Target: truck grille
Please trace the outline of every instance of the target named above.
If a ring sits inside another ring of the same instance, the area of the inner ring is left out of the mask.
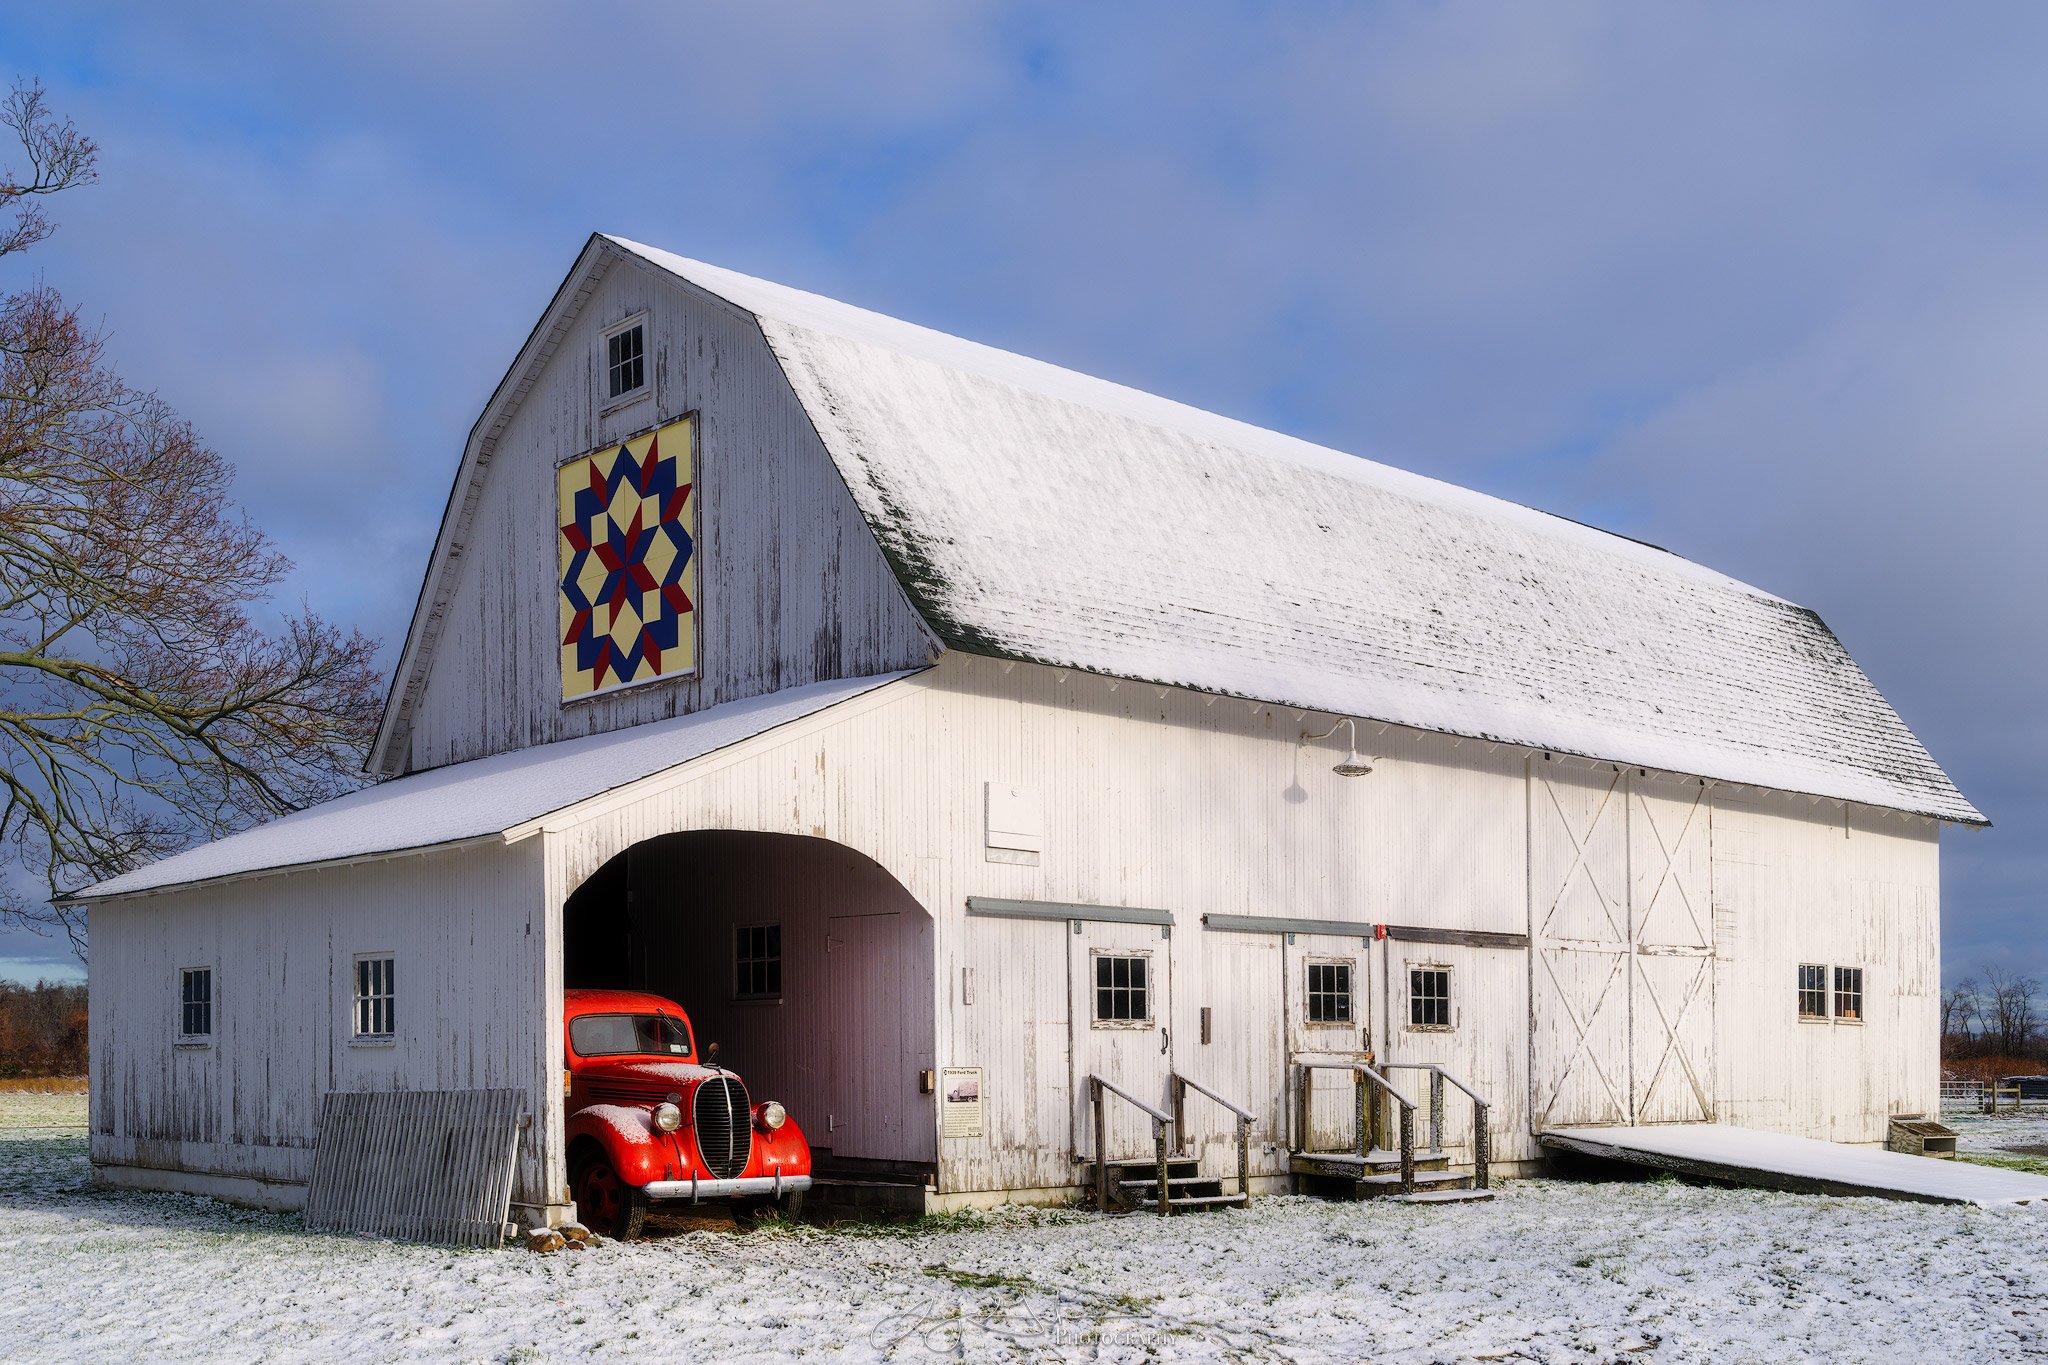
[[[744,1086],[735,1076],[723,1075],[704,1080],[696,1090],[693,1102],[693,1115],[699,1152],[707,1169],[714,1178],[727,1179],[739,1176],[746,1168],[751,1152],[752,1132],[750,1103]]]

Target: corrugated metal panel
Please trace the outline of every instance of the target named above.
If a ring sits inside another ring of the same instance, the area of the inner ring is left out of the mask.
[[[304,1215],[307,1230],[359,1234],[445,1245],[481,1247],[501,1245],[508,1216],[519,1125],[525,1101],[521,1091],[500,1089],[385,1093],[330,1093],[326,1097]]]

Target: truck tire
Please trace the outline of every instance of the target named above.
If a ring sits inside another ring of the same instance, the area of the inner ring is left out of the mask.
[[[641,1235],[650,1201],[643,1188],[626,1184],[618,1175],[601,1151],[585,1151],[578,1158],[571,1173],[571,1189],[581,1222],[602,1234],[620,1240],[631,1240]]]

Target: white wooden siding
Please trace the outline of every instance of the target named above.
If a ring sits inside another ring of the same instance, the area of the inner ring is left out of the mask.
[[[1883,1141],[1887,1113],[1938,1111],[1939,882],[1936,830],[1924,823],[1863,808],[1723,787],[1714,794],[1714,887],[1720,1032],[1718,1060],[1723,1122],[1849,1143]],[[1800,962],[1863,967],[1865,1019],[1861,1024],[1802,1022],[1797,1015],[1796,970]]]
[[[933,638],[911,607],[751,318],[637,262],[614,259],[498,436],[424,685],[406,713],[406,769],[419,769],[693,711],[724,701],[827,679],[871,675],[926,663]],[[698,673],[563,705],[558,643],[556,467],[561,461],[692,413],[697,414]],[[603,405],[599,336],[604,325],[646,311],[649,396],[621,408]]]
[[[541,989],[540,849],[528,846],[468,849],[110,902],[93,909],[91,1092],[91,1153],[96,1162],[301,1184],[309,1177],[322,1096],[330,1090],[534,1088],[541,1047],[536,1002]],[[353,957],[388,950],[396,959],[396,1038],[388,1045],[352,1041]],[[210,1047],[177,1046],[177,964],[199,960],[214,964],[214,1035]],[[518,1200],[541,1203],[546,1182],[537,1142],[521,1143]]]
[[[1625,821],[1603,843],[1602,893],[1645,908],[1629,947],[1697,949],[1703,850],[1679,835],[1698,786],[1404,731],[1370,732],[1371,777],[1335,777],[1336,752],[1297,741],[1326,718],[952,654],[931,670],[550,817],[538,837],[520,843],[113,902],[95,910],[94,1154],[97,1160],[300,1180],[323,1089],[524,1085],[546,1116],[521,1150],[520,1201],[561,1198],[561,909],[569,893],[616,853],[676,830],[747,830],[832,840],[883,868],[930,917],[928,930],[870,990],[822,990],[793,943],[778,1034],[747,1027],[745,1011],[685,974],[682,1000],[765,1085],[828,1062],[838,1029],[905,1037],[895,1077],[954,1065],[984,1068],[985,1136],[942,1139],[932,1096],[855,1120],[903,1139],[899,1157],[936,1160],[942,1191],[1054,1190],[1075,1182],[1076,1026],[1087,995],[1072,988],[1074,937],[1067,923],[967,917],[968,896],[1170,910],[1176,923],[1154,949],[1170,955],[1170,1062],[1261,1113],[1254,1170],[1280,1171],[1288,1004],[1308,949],[1347,945],[1203,928],[1203,915],[1253,915],[1515,934],[1543,922],[1602,795],[1652,814],[1677,873]],[[1687,1017],[1680,1042],[1713,1082],[1717,1120],[1851,1141],[1878,1140],[1887,1111],[1934,1106],[1937,890],[1934,828],[1860,808],[1719,787],[1710,795],[1713,1035]],[[1493,1100],[1497,1156],[1533,1159],[1530,952],[1385,938],[1363,950],[1364,990],[1383,1061],[1442,1063]],[[392,1050],[348,1046],[346,963],[356,951],[398,953],[401,1039]],[[1036,866],[986,860],[986,783],[1029,785],[1043,793],[1042,858]],[[1800,1024],[1794,991],[1800,961],[1864,968],[1866,1023]],[[177,966],[216,965],[216,1047],[175,1049]],[[1408,960],[1452,967],[1456,1026],[1445,1033],[1404,1027]],[[820,923],[879,907],[820,878],[806,914]],[[1225,1166],[1227,1126],[1192,1101],[1191,1126],[1212,1165]],[[701,935],[705,973],[723,979],[735,906]],[[1531,822],[1551,788],[1576,821]],[[1602,901],[1587,891],[1567,909],[1597,928]],[[844,1103],[837,1093],[791,1105],[808,1129],[823,1121],[808,1105]],[[1468,1141],[1461,1101],[1450,1098],[1446,1139]]]

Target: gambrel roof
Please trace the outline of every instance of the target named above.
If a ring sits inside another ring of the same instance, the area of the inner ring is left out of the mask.
[[[948,646],[969,651],[1974,823],[1985,823],[1814,612],[1655,547],[1098,379],[621,239],[595,238],[550,313],[606,258],[630,257],[752,315],[913,603]],[[401,706],[433,603],[424,598],[392,698]]]

